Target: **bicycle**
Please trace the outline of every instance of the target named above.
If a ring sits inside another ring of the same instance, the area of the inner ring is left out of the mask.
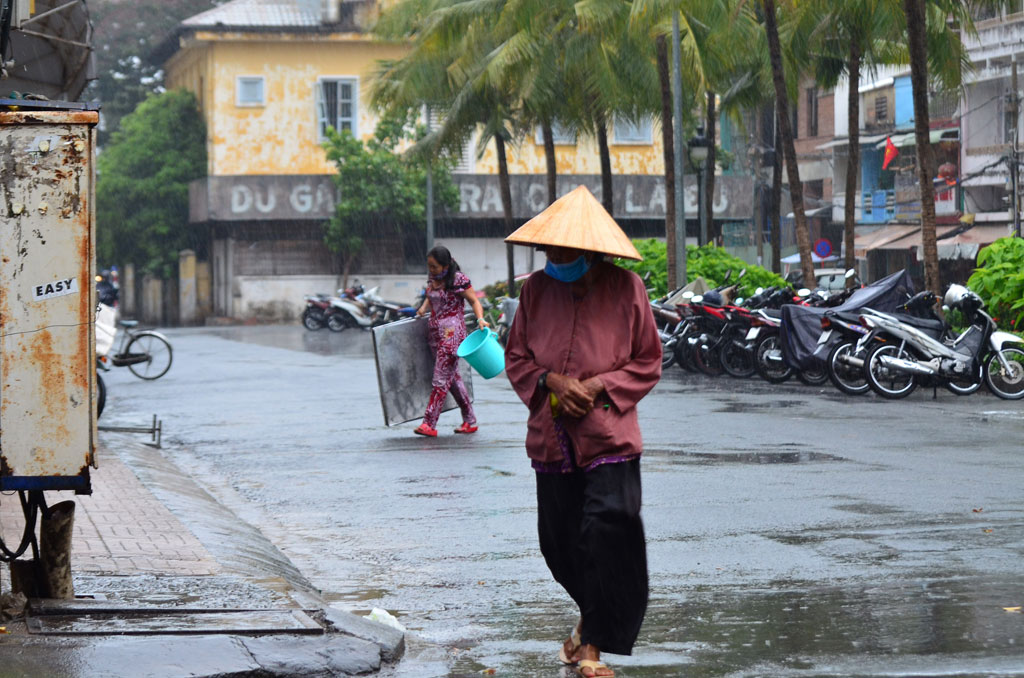
[[[139,322],[134,320],[122,320],[118,323],[123,330],[120,345],[116,353],[99,357],[98,361],[105,371],[112,369],[107,362],[116,367],[127,366],[134,375],[145,380],[155,380],[166,374],[172,364],[173,352],[170,343],[165,336],[154,330],[131,331]]]

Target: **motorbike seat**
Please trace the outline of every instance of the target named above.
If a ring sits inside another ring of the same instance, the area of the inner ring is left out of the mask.
[[[781,320],[782,316],[781,310],[779,309],[764,308],[757,311],[765,316],[771,318],[778,320]]]
[[[830,317],[834,317],[844,322],[860,325],[860,313],[847,311],[841,311],[829,310],[825,315]]]
[[[942,320],[929,318],[922,318],[915,316],[903,314],[891,314],[901,322],[924,331],[942,332],[946,329],[946,325]]]

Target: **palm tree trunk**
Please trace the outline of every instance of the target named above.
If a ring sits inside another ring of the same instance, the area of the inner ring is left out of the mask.
[[[813,284],[814,274],[810,238],[803,202],[802,185],[800,180],[792,129],[790,124],[789,107],[774,0],[762,0],[765,12],[765,25],[768,41],[774,88],[786,168],[789,180],[790,192],[796,225],[796,238],[805,284]]]
[[[605,116],[602,111],[596,115],[595,123],[599,148],[602,186],[602,204],[609,214],[614,216],[613,205],[613,195],[612,174]]]
[[[656,41],[656,55],[658,72],[661,89],[661,120],[663,147],[665,198],[665,226],[667,257],[668,289],[673,290],[683,284],[676,279],[675,193],[674,186],[675,181],[674,140],[673,132],[672,99],[667,41],[665,36],[657,36]]]
[[[778,123],[778,114],[776,110],[774,120],[773,147],[772,189],[771,200],[771,241],[772,271],[777,274],[781,274],[781,234],[782,224],[781,220],[782,166],[781,146],[782,144],[781,135]]]
[[[553,138],[553,132],[550,120],[545,120],[541,126],[544,149],[546,164],[546,172],[548,199],[549,205],[557,199],[557,175],[556,150]]]
[[[716,147],[715,143],[716,133],[716,96],[714,92],[706,91],[706,136],[709,146],[704,170],[705,196],[703,208],[705,222],[707,225],[710,242],[716,242],[718,233],[715,227],[713,216],[714,193],[715,185]]]
[[[510,183],[506,153],[505,142],[500,134],[495,134],[495,140],[498,158],[499,172],[499,184],[504,216],[506,234],[511,234],[514,226],[512,214]],[[512,243],[506,243],[508,297],[516,297],[514,265],[514,252]]]
[[[924,0],[902,0],[907,20],[910,62],[915,124],[915,132],[921,200],[921,210],[922,238],[926,288],[939,295],[941,284],[939,273],[935,225],[935,202],[929,128],[926,23]]]
[[[849,79],[848,114],[849,146],[845,190],[844,213],[844,236],[845,258],[844,264],[847,269],[854,268],[855,264],[854,244],[856,199],[860,161],[859,134],[859,79],[861,60],[860,43],[852,39],[847,67]],[[855,278],[850,278],[847,285],[853,285]]]

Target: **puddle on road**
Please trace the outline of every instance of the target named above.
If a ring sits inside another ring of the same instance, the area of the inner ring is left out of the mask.
[[[713,411],[717,413],[749,413],[759,411],[782,409],[787,409],[807,405],[809,401],[803,400],[773,400],[743,401],[735,399],[719,399],[721,406]]]
[[[620,678],[649,678],[685,675],[694,678],[739,675],[916,675],[989,674],[973,667],[1017,666],[1016,672],[1001,675],[1020,675],[1020,647],[1024,642],[1024,615],[1006,613],[1001,607],[1018,598],[1022,581],[915,580],[883,586],[819,587],[802,588],[794,582],[745,590],[717,587],[663,591],[655,590],[633,657],[605,656]],[[403,619],[411,631],[407,656],[388,676],[443,676],[447,678],[478,676],[493,668],[495,675],[522,677],[562,675],[556,652],[575,620],[568,605],[519,600],[484,618],[462,618],[459,612],[431,614],[429,620]]]
[[[648,459],[663,462],[668,458],[671,463],[685,463],[701,465],[714,465],[727,463],[752,465],[844,462],[849,460],[842,457],[823,453],[795,450],[770,451],[766,450],[736,450],[728,452],[697,452],[659,448],[649,448],[644,453]]]
[[[343,332],[332,332],[325,328],[317,331],[310,331],[299,325],[267,325],[265,326],[236,326],[209,328],[203,330],[204,333],[232,341],[305,352],[326,356],[336,355],[373,358],[372,335],[364,330],[347,330]]]

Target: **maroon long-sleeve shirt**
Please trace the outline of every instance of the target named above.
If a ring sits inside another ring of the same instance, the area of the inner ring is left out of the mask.
[[[538,271],[524,285],[507,344],[506,373],[514,389],[530,410],[526,443],[527,453],[537,466],[557,466],[563,459],[547,390],[537,384],[541,374],[551,371],[584,380],[598,375],[607,389],[598,396],[594,409],[579,420],[562,414],[557,420],[571,440],[577,467],[586,469],[604,461],[633,458],[643,450],[636,405],[660,380],[662,348],[643,282],[635,274],[603,261],[593,286],[582,299],[575,299],[569,285]]]

